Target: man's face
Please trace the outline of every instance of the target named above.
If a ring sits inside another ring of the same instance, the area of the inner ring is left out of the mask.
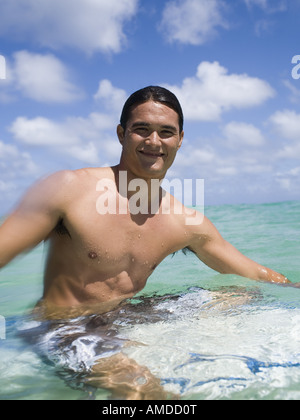
[[[143,179],[163,178],[175,159],[176,154],[182,143],[184,133],[179,131],[179,123],[178,114],[172,109],[158,102],[149,101],[133,108],[130,118],[127,123],[125,133],[123,128],[119,125],[117,131],[120,142],[123,148],[121,159],[121,163],[122,169],[129,170],[134,175]]]

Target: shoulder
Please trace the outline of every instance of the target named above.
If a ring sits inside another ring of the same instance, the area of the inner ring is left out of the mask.
[[[63,170],[48,175],[40,179],[33,187],[33,191],[39,192],[43,190],[49,194],[47,195],[51,195],[53,199],[61,195],[65,195],[67,191],[68,193],[75,191],[81,177],[77,171],[67,170]]]
[[[78,170],[70,171],[61,171],[63,172],[62,176],[66,179],[72,180],[74,182],[93,182],[100,179],[105,178],[114,178],[114,172],[112,167],[87,167],[89,168],[76,169]],[[63,173],[66,172],[65,174]]]
[[[205,217],[204,212],[200,211],[199,209],[187,207],[178,200],[173,196],[167,192],[165,192],[164,196],[162,209],[162,213],[171,215],[171,219],[179,229],[184,232],[185,236],[188,241],[192,241],[194,237],[198,237],[205,232],[209,231],[210,225],[210,221]]]
[[[178,200],[173,196],[167,192],[164,192],[164,197],[163,212],[168,212],[176,217],[176,222],[184,226],[186,230],[192,234],[194,231],[198,232],[199,230],[202,231],[209,221],[204,215],[204,212],[198,210],[198,209],[187,207]]]
[[[78,171],[66,170],[62,170],[45,176],[41,178],[32,185],[24,196],[20,203],[21,208],[36,208],[43,209],[46,211],[56,209],[63,209],[76,198],[84,188],[86,181],[84,180],[87,176],[83,170]]]
[[[105,175],[105,168],[81,168],[83,169],[69,170],[62,170],[51,174],[46,176],[40,180],[37,184],[38,188],[40,186],[47,187],[58,192],[77,192],[82,189],[86,187],[90,182]]]
[[[195,243],[199,244],[200,242],[203,244],[217,239],[220,235],[217,229],[208,217],[205,216],[204,211],[194,208],[187,207],[171,196],[171,207],[173,206],[174,217],[176,218],[176,222],[183,228],[188,242],[191,246]]]
[[[56,172],[46,177],[39,182],[37,186],[37,190],[43,190],[48,192],[49,197],[58,203],[62,203],[66,205],[85,195],[90,191],[95,191],[97,182],[100,179],[107,177],[113,178],[113,173],[111,168],[81,168],[83,169],[71,170],[64,170]]]

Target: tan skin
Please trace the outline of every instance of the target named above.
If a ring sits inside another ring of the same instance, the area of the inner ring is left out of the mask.
[[[43,303],[47,308],[53,308],[81,313],[88,308],[92,312],[105,312],[113,308],[126,298],[132,297],[144,288],[148,278],[163,259],[172,253],[186,247],[193,251],[204,263],[218,272],[238,275],[259,281],[287,284],[289,280],[282,275],[251,260],[243,255],[223,238],[211,222],[206,217],[198,226],[186,224],[186,216],[191,214],[191,210],[186,209],[172,197],[160,192],[160,207],[169,199],[171,204],[169,214],[132,215],[129,211],[125,214],[113,214],[99,215],[96,206],[100,193],[96,188],[98,181],[105,178],[114,182],[117,201],[124,200],[117,191],[119,171],[127,171],[128,182],[134,179],[143,179],[150,185],[151,179],[163,179],[173,162],[182,142],[184,133],[179,131],[178,114],[172,109],[159,103],[149,101],[133,109],[125,130],[119,125],[116,130],[123,149],[120,164],[111,168],[90,168],[55,173],[35,186],[29,191],[15,211],[9,216],[0,228],[0,267],[4,266],[20,253],[32,248],[42,241],[48,240],[49,250],[45,271]],[[133,385],[126,395],[141,395]],[[154,197],[148,193],[149,208]],[[181,214],[175,214],[174,208],[182,208]],[[57,228],[59,221],[63,229],[59,233]]]

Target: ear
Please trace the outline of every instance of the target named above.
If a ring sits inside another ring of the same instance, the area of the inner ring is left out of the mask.
[[[117,127],[117,134],[120,144],[123,145],[124,137],[125,132],[122,126],[119,124]]]
[[[177,149],[178,150],[181,148],[184,136],[184,132],[183,130],[180,134],[180,138],[179,143]]]

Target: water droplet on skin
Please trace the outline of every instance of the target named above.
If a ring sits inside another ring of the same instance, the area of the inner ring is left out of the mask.
[[[136,383],[139,385],[143,385],[147,384],[148,381],[147,380],[145,377],[140,377],[136,379]]]

